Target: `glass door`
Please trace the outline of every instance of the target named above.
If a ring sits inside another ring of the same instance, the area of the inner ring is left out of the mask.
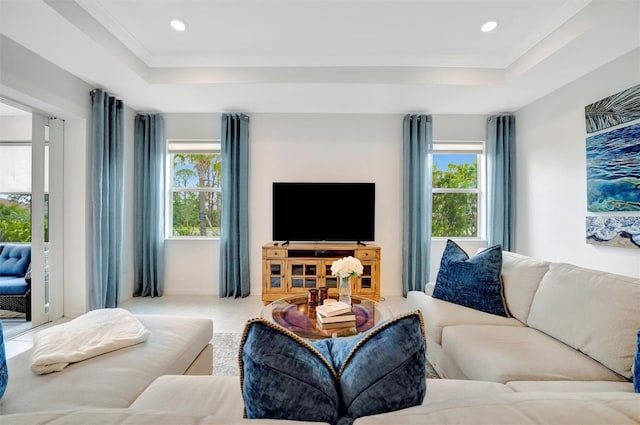
[[[16,285],[9,292],[0,287],[0,312],[6,337],[10,338],[31,328],[50,321],[51,308],[58,307],[56,318],[61,316],[61,285],[55,286],[53,282],[62,282],[60,265],[62,234],[62,161],[63,121],[49,118],[9,102],[0,103],[0,122],[2,129],[0,133],[0,243],[3,253],[7,247],[20,251],[23,257],[25,270],[14,276]],[[19,283],[24,286],[24,290],[18,290]],[[50,162],[57,165],[50,168]]]

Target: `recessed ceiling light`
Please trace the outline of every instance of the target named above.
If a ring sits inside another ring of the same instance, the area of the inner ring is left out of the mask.
[[[494,30],[497,26],[497,22],[495,21],[488,21],[482,25],[481,30],[483,32],[489,32]]]
[[[186,29],[186,24],[182,21],[178,19],[174,19],[170,21],[170,24],[173,29],[177,31],[185,31]]]

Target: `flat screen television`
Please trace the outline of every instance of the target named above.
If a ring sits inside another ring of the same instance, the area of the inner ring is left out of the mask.
[[[273,220],[272,235],[274,241],[295,241],[314,242],[327,241],[362,242],[375,240],[375,183],[295,183],[273,182]]]

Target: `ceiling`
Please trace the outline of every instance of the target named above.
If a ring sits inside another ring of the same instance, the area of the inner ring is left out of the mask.
[[[0,32],[97,88],[104,88],[138,111],[185,112],[211,112],[230,111],[288,113],[402,113],[411,112],[479,114],[514,111],[640,46],[640,0],[195,0],[0,0]],[[179,18],[187,24],[186,32],[176,32],[168,26],[171,18]],[[495,32],[481,33],[480,26],[489,19],[499,22]]]

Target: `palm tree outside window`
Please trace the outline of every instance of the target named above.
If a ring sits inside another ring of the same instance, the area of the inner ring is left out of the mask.
[[[168,140],[168,179],[169,195],[167,199],[167,234],[171,238],[218,238],[220,234],[221,194],[221,179],[220,142],[213,140]]]

